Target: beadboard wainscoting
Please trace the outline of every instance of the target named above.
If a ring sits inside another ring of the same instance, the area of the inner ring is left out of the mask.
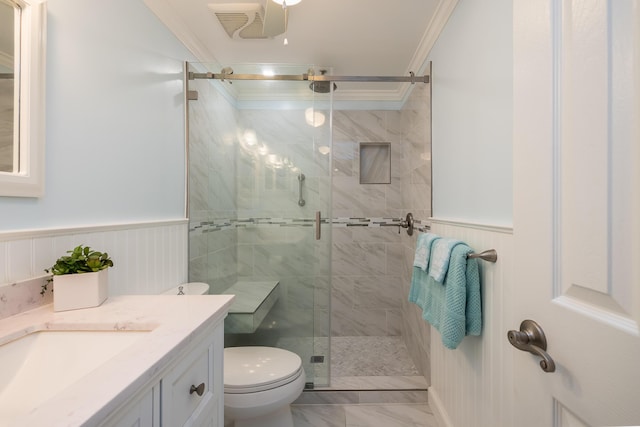
[[[506,427],[512,418],[513,395],[511,389],[513,370],[512,358],[513,350],[507,339],[507,330],[518,326],[512,323],[511,303],[512,299],[511,286],[515,279],[513,269],[513,236],[511,228],[485,226],[432,219],[431,232],[446,237],[459,239],[467,243],[477,252],[494,248],[499,255],[496,264],[480,260],[481,270],[483,321],[482,335],[478,337],[466,336],[456,350],[449,350],[442,345],[440,334],[431,327],[431,386],[429,390],[429,402],[442,427],[483,426]]]
[[[0,232],[0,319],[51,302],[50,296],[40,296],[40,287],[46,275],[44,269],[52,266],[56,259],[80,244],[108,253],[114,262],[114,267],[109,269],[109,295],[136,294],[155,294],[187,281],[188,219],[162,221],[38,230]]]

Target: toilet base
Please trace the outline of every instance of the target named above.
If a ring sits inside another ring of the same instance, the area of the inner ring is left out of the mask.
[[[225,427],[294,427],[290,404],[300,396],[304,388],[306,377],[300,358],[296,356],[298,361],[297,371],[292,372],[291,376],[282,378],[280,383],[271,384],[272,389],[260,384],[255,385],[247,384],[241,388],[234,388],[225,383],[224,403]],[[225,364],[225,379],[227,374],[227,370],[231,364]],[[286,380],[291,382],[281,383]],[[230,349],[224,349],[226,353]]]
[[[235,420],[235,424],[231,424],[232,427],[294,427],[292,414],[289,404],[273,412],[255,418],[241,419]]]

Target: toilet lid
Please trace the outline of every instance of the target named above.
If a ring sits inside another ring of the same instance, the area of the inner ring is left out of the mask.
[[[302,372],[302,361],[298,355],[289,351],[277,348],[257,346],[253,347],[232,347],[224,349],[224,387],[225,393],[244,393],[260,391],[277,387],[295,380]]]

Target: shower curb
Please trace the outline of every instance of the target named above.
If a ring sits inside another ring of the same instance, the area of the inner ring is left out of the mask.
[[[341,391],[337,390],[306,390],[302,394],[293,404],[306,405],[312,405],[316,404],[320,405],[333,404],[376,404],[385,403],[389,404],[393,403],[404,404],[424,404],[428,403],[428,395],[427,390],[345,390]]]

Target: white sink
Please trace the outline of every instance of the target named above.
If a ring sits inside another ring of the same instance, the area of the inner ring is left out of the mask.
[[[0,413],[3,419],[2,423],[23,415],[60,392],[138,341],[150,331],[53,331],[47,330],[32,333],[0,346],[0,358],[2,365],[0,372]]]

